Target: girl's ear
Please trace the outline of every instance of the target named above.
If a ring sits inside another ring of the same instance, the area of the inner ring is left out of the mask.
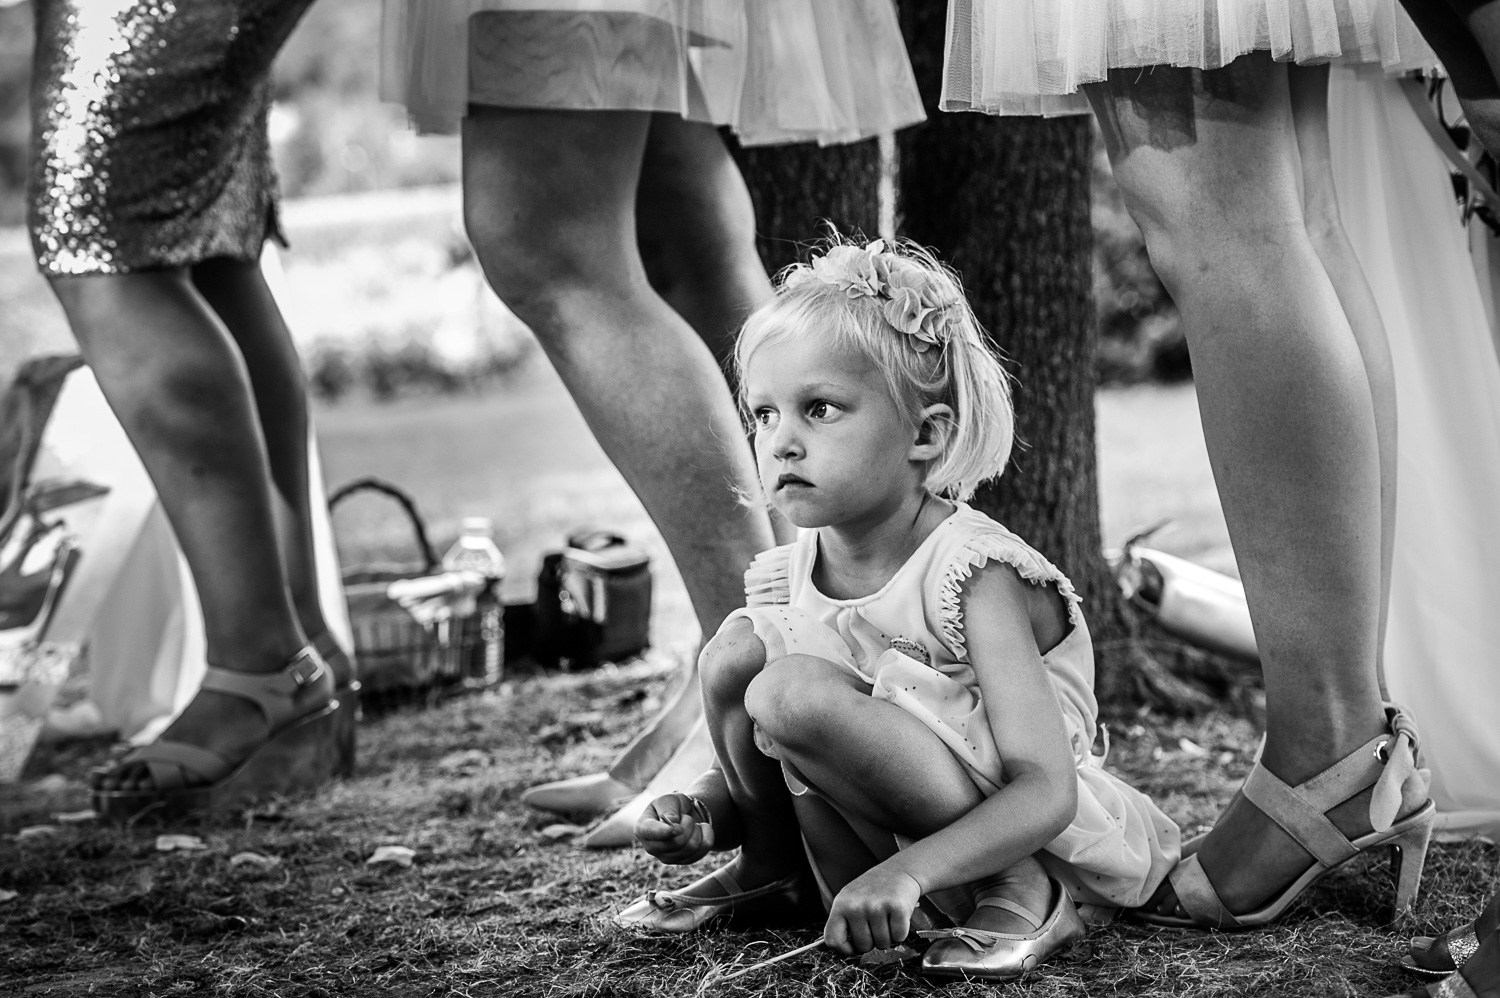
[[[954,411],[949,405],[939,403],[925,407],[921,412],[916,434],[908,455],[909,461],[928,462],[938,459],[946,450],[954,425]]]

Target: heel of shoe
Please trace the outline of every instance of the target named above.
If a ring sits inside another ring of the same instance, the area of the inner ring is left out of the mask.
[[[349,684],[339,687],[337,693],[338,709],[335,715],[335,761],[333,776],[350,779],[354,774],[357,751],[357,729],[359,717],[359,695],[360,683],[352,680]]]
[[[273,794],[288,794],[315,788],[330,779],[337,764],[336,744],[339,709],[331,705],[286,727],[256,749],[228,776],[217,784],[198,790],[209,798],[198,805],[200,810],[220,812],[247,805]]]
[[[1421,813],[1418,820],[1390,840],[1392,870],[1395,876],[1396,893],[1394,907],[1394,916],[1398,918],[1410,911],[1418,895],[1426,857],[1432,834],[1432,814],[1430,807]]]

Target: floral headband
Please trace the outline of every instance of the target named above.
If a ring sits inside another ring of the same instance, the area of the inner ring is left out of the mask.
[[[793,272],[791,284],[795,286],[811,278],[844,291],[849,298],[870,297],[881,303],[884,318],[896,330],[912,337],[911,345],[919,353],[947,342],[955,309],[962,302],[952,298],[937,276],[925,267],[887,251],[884,240],[876,239],[862,248],[850,245],[839,245]]]

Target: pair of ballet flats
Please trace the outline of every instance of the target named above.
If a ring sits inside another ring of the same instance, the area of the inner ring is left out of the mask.
[[[962,926],[953,928],[918,931],[918,936],[933,941],[922,959],[922,972],[930,976],[998,981],[1020,978],[1086,937],[1087,928],[1066,890],[1055,881],[1050,881],[1053,900],[1050,911],[1042,918],[1019,903],[1000,897],[980,897],[975,907],[994,907],[1011,911],[1032,926],[1030,934],[1005,933]]]
[[[165,820],[235,810],[271,795],[310,790],[337,774],[352,772],[355,750],[355,680],[335,686],[332,671],[314,643],[294,654],[280,671],[258,675],[208,666],[200,690],[230,695],[255,704],[265,719],[270,734],[244,757],[235,761],[201,746],[161,738],[130,753],[113,769],[141,763],[151,775],[150,788],[92,791],[93,809],[107,820],[130,820],[148,815]],[[340,701],[337,692],[348,691],[349,699]]]
[[[1395,917],[1409,911],[1418,893],[1437,808],[1427,795],[1429,773],[1415,764],[1419,741],[1414,723],[1397,705],[1386,704],[1387,730],[1327,769],[1293,788],[1258,763],[1239,792],[1291,836],[1315,861],[1304,873],[1256,911],[1235,914],[1226,909],[1195,852],[1203,837],[1185,843],[1184,856],[1168,876],[1181,913],[1141,908],[1127,912],[1132,920],[1162,927],[1209,929],[1225,931],[1262,927],[1279,920],[1304,891],[1323,877],[1358,856],[1382,848],[1390,849],[1395,880]],[[1369,789],[1371,832],[1350,840],[1327,817],[1327,812]],[[1398,811],[1416,800],[1424,801],[1397,820]]]

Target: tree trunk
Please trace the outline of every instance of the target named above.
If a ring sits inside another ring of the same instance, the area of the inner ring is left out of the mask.
[[[1045,119],[938,111],[945,29],[944,4],[909,1],[901,6],[903,27],[929,121],[898,134],[898,232],[932,248],[961,274],[976,315],[1004,354],[1015,377],[1016,449],[1004,477],[979,489],[972,504],[1009,526],[1059,566],[1081,594],[1098,654],[1097,691],[1101,703],[1117,710],[1142,701],[1179,710],[1206,707],[1210,698],[1175,677],[1142,650],[1138,615],[1123,601],[1101,552],[1094,419],[1096,330],[1091,286],[1090,123],[1085,115]]]
[[[806,256],[805,249],[826,233],[824,223],[831,223],[840,233],[877,236],[879,220],[880,153],[876,139],[822,148],[808,144],[746,148],[731,140],[730,147],[743,173],[755,207],[759,252],[771,275]]]

